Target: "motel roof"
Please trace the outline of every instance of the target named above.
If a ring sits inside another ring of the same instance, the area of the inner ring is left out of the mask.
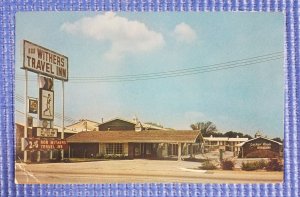
[[[238,144],[235,146],[239,146],[240,147],[247,143],[260,138],[263,139],[270,141],[274,143],[276,143],[280,145],[281,147],[282,145],[283,144],[274,140],[262,137],[256,137],[258,138],[254,138],[244,142]]]
[[[136,121],[132,120],[128,120],[118,117],[111,119],[99,124],[98,125],[98,126],[103,125],[116,120],[120,120],[131,124],[136,125],[137,123]],[[157,126],[147,123],[140,122],[142,125],[142,127],[147,128],[149,130],[153,129],[162,130],[169,130],[171,129],[167,129],[162,127]]]
[[[222,137],[204,137],[204,140],[207,141],[228,141],[232,142],[230,141],[237,142],[241,142],[246,141],[249,139],[247,138],[243,138],[235,137],[237,138]]]
[[[87,131],[86,130],[90,131],[94,130],[98,130],[98,125],[99,123],[97,122],[85,119],[80,119],[82,120],[78,120],[80,121],[73,124],[66,126],[65,128],[75,132],[76,133],[83,131]]]
[[[107,143],[126,143],[130,142],[151,143],[178,143],[176,142],[185,143],[195,143],[198,139],[202,140],[202,136],[200,131],[194,130],[145,130],[140,132],[132,131],[86,131],[80,132],[74,135],[69,137],[66,139],[68,143],[100,143],[98,142]]]

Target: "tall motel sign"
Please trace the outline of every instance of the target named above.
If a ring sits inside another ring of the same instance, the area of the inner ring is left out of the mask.
[[[24,162],[28,162],[28,151],[32,152],[37,151],[37,161],[40,161],[40,151],[50,151],[50,158],[52,158],[53,150],[61,150],[62,159],[64,159],[64,150],[67,146],[67,142],[64,138],[64,82],[68,80],[68,57],[23,39],[23,67],[21,67],[25,72],[25,101],[24,138],[22,138],[22,151],[24,151]],[[58,129],[54,129],[54,79],[62,81],[62,126],[61,139],[58,138]],[[37,74],[37,82],[39,99],[28,96],[28,70]],[[29,113],[37,115],[37,125],[33,125],[32,117],[28,115]],[[28,127],[32,127],[32,137],[28,138]]]

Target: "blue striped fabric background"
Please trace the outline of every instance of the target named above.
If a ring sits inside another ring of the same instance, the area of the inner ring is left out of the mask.
[[[0,42],[1,48],[0,63],[0,123],[1,127],[0,134],[0,173],[1,197],[12,196],[117,196],[203,196],[226,197],[236,196],[240,197],[249,196],[287,196],[294,197],[299,196],[299,162],[300,158],[299,151],[299,129],[300,125],[299,104],[300,99],[299,88],[299,78],[300,74],[299,59],[299,4],[297,0],[204,0],[154,0],[150,1],[146,0],[103,0],[99,1],[71,0],[66,1],[60,0],[54,0],[50,1],[42,0],[0,0]],[[120,11],[193,11],[199,12],[222,11],[281,12],[285,15],[285,63],[284,67],[285,73],[285,141],[284,145],[285,163],[284,184],[158,184],[103,184],[53,185],[14,185],[14,178],[14,72],[15,40],[15,16],[16,12],[39,11],[109,11],[107,10]]]

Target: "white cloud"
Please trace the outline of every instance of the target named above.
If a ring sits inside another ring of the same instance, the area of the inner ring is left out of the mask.
[[[106,12],[105,14],[92,17],[85,17],[79,20],[72,23],[68,22],[65,23],[61,26],[61,30],[71,34],[79,35],[83,35],[90,38],[103,42],[108,42],[111,44],[111,48],[103,55],[108,59],[114,60],[122,58],[126,54],[131,53],[144,52],[148,52],[159,48],[163,46],[165,42],[162,34],[156,32],[149,29],[145,24],[138,21],[130,21],[126,18],[118,16],[112,12]]]
[[[176,26],[173,33],[175,37],[178,42],[191,43],[196,40],[197,36],[196,32],[190,26],[185,23],[181,23],[177,25]]]

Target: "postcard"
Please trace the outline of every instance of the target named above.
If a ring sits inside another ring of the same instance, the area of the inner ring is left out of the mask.
[[[71,12],[21,12],[16,14],[16,55],[15,78],[15,184],[73,184],[118,183],[283,183],[284,148],[284,15],[280,13],[246,13],[242,12],[186,13]]]

